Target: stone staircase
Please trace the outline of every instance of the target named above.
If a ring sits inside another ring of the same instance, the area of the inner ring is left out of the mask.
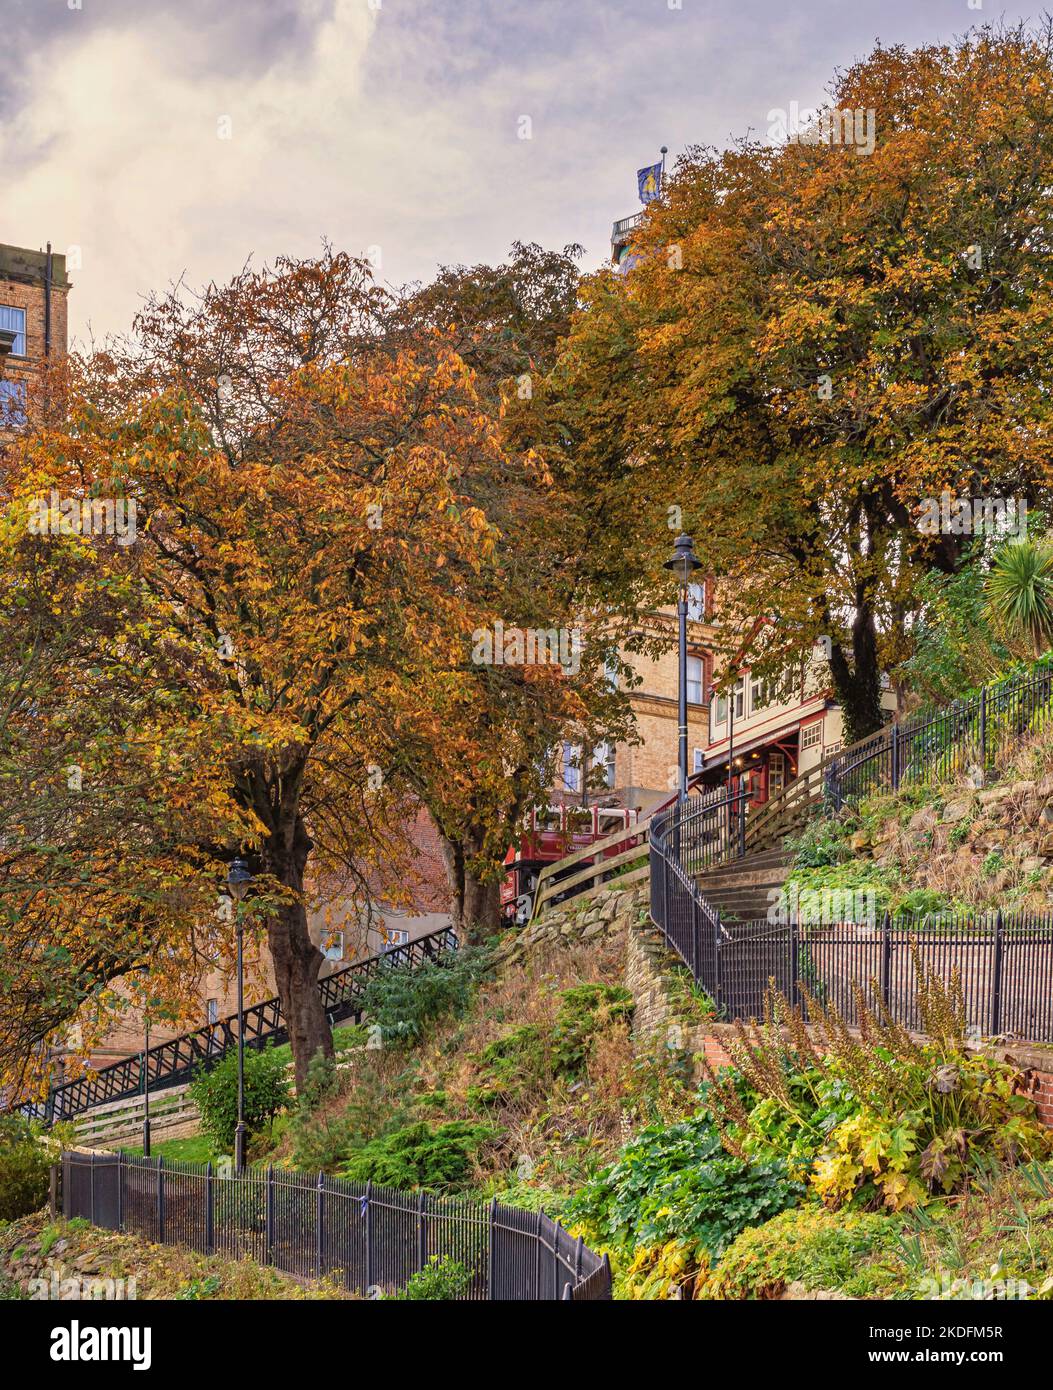
[[[790,871],[791,855],[781,847],[760,850],[696,876],[696,882],[704,898],[719,911],[724,921],[754,921],[766,918],[778,892]]]

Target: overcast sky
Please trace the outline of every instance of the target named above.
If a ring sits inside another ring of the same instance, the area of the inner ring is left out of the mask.
[[[689,143],[723,144],[750,129],[765,134],[769,109],[816,105],[834,69],[868,53],[876,41],[911,45],[951,37],[982,21],[1034,17],[1042,5],[960,0],[800,0],[363,0],[0,0],[0,242],[55,248],[74,257],[71,330],[79,341],[127,329],[143,295],[185,275],[189,284],[227,278],[247,259],[316,252],[323,238],[358,255],[379,247],[381,277],[395,284],[430,276],[438,264],[501,259],[513,239],[585,244],[590,267],[607,255],[611,221],[637,210],[635,172],[668,144],[671,159]]]

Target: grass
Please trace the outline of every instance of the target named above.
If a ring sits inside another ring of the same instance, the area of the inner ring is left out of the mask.
[[[205,1134],[187,1137],[156,1141],[151,1141],[151,1157],[163,1156],[166,1160],[195,1163],[205,1163],[218,1157],[212,1150],[211,1142]],[[123,1152],[137,1156],[142,1156],[142,1147],[122,1143],[119,1147]]]

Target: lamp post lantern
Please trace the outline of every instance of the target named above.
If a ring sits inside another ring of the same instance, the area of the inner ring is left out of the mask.
[[[243,902],[253,878],[246,861],[239,857],[230,862],[227,879],[228,889],[236,904],[237,991],[238,1040],[238,1115],[235,1133],[235,1145],[234,1164],[236,1172],[241,1173],[245,1168],[246,1130],[244,1118],[244,982],[243,959]]]
[[[687,636],[688,590],[694,572],[703,566],[695,555],[692,537],[682,533],[674,542],[674,554],[663,566],[674,574],[678,583],[678,648],[679,668],[678,691],[678,801],[684,801],[687,795],[688,728],[687,723]]]

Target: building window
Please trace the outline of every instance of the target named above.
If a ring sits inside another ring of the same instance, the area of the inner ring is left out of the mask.
[[[840,740],[837,740],[829,745],[825,751],[829,757],[840,752],[842,744]]]
[[[562,747],[562,786],[564,790],[578,792],[581,788],[581,773],[580,760],[577,748],[573,744],[565,742]]]
[[[345,947],[345,935],[343,930],[331,930],[326,932],[323,938],[323,954],[325,959],[332,961],[339,961],[343,959]]]
[[[714,710],[713,723],[713,730],[715,735],[716,729],[726,725],[728,713],[728,701],[726,695],[721,694],[717,696],[711,708]]]
[[[802,728],[801,733],[800,745],[802,750],[820,745],[822,741],[822,721],[817,721]]]
[[[594,766],[602,769],[604,781],[603,785],[609,788],[614,787],[616,771],[616,754],[614,744],[606,741],[597,745],[594,751],[593,762]]]
[[[784,754],[780,752],[773,752],[769,755],[768,764],[768,795],[770,799],[782,793],[786,785],[786,762]]]
[[[745,677],[740,677],[736,682],[734,689],[735,711],[735,718],[739,719],[743,718],[745,711]]]
[[[703,770],[704,762],[704,756],[702,748],[693,748],[693,772],[698,773]]]
[[[694,621],[703,621],[705,612],[705,588],[703,583],[688,584],[687,597],[687,617]]]
[[[10,306],[0,305],[0,330],[14,331],[15,337],[11,352],[11,356],[26,357],[26,310]]]
[[[211,1025],[215,1024],[218,1020],[218,1000],[214,998],[207,999],[207,1022]]]
[[[751,680],[750,691],[750,705],[751,713],[761,711],[769,705],[770,701],[768,683],[760,679]]]
[[[24,381],[4,379],[0,379],[0,429],[21,426],[26,423],[25,406],[26,395]]]
[[[387,947],[396,947],[408,944],[409,940],[409,933],[408,929],[384,928],[384,940]]]
[[[703,662],[701,657],[687,656],[687,680],[686,695],[688,703],[703,704]]]

